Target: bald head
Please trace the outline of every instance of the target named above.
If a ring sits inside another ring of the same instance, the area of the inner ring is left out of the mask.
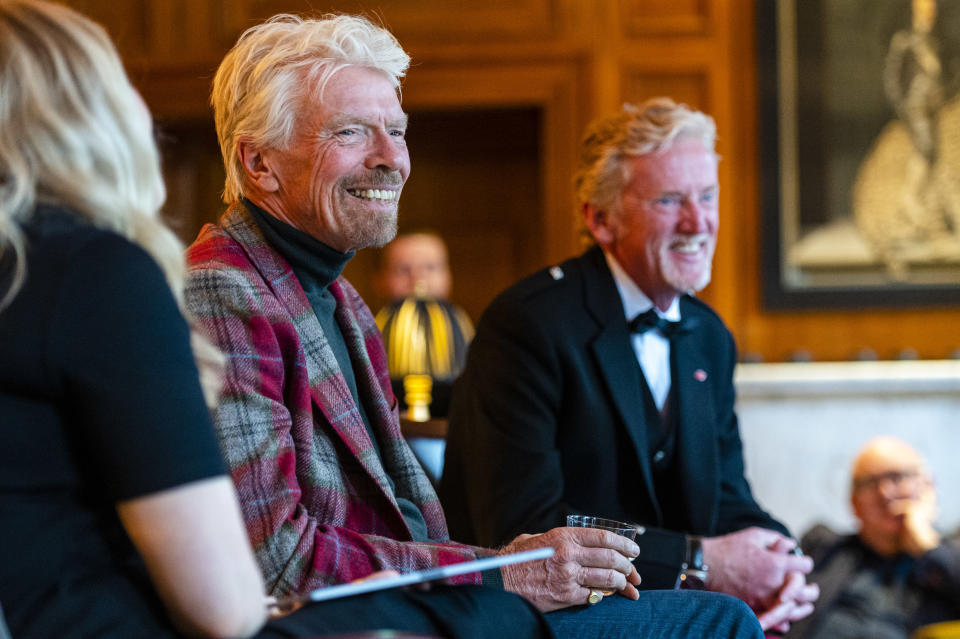
[[[879,436],[869,441],[858,454],[853,467],[851,502],[855,513],[861,524],[860,536],[866,544],[883,556],[897,553],[901,548],[906,512],[921,502],[931,505],[931,517],[935,506],[933,483],[926,461],[916,450],[903,440],[890,436]]]
[[[926,462],[922,456],[906,442],[896,437],[884,435],[869,440],[859,453],[854,463],[853,470],[853,477],[854,483],[861,479],[892,471],[901,471],[909,469],[914,469],[929,475]]]

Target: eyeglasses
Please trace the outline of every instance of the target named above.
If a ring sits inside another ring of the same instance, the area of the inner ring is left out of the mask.
[[[921,473],[918,469],[908,469],[910,470],[892,471],[870,475],[854,479],[853,486],[855,492],[866,490],[876,491],[883,483],[889,483],[896,487],[904,483],[914,481],[919,478]]]

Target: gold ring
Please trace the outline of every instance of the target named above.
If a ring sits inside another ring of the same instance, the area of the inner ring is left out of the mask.
[[[588,604],[593,605],[601,601],[604,596],[603,592],[598,589],[591,588],[588,598]]]

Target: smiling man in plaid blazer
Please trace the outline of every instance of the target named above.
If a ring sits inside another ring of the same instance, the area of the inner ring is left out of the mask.
[[[400,105],[397,89],[410,60],[390,33],[360,18],[336,16],[315,20],[281,16],[247,31],[223,61],[215,77],[212,100],[227,176],[223,199],[231,205],[216,225],[206,225],[188,252],[187,304],[197,324],[218,344],[227,358],[225,384],[214,421],[240,497],[249,534],[271,594],[282,595],[360,578],[380,569],[412,570],[549,545],[557,550],[553,558],[460,578],[522,594],[544,612],[586,605],[593,586],[623,594],[575,613],[562,637],[592,636],[614,627],[613,636],[701,636],[707,626],[719,637],[759,637],[760,630],[748,609],[732,598],[702,593],[637,593],[639,577],[629,561],[639,550],[633,542],[602,530],[558,528],[536,536],[522,535],[498,551],[450,542],[444,516],[432,486],[401,436],[381,338],[369,309],[340,272],[357,249],[386,244],[396,233],[397,201],[411,168],[404,138],[407,118]]]

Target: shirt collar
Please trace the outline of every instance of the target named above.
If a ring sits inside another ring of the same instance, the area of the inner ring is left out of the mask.
[[[614,257],[605,250],[604,255],[613,277],[622,302],[625,317],[628,321],[639,314],[645,312],[654,306],[653,302],[642,291]],[[670,306],[665,312],[655,309],[659,316],[671,321],[679,321],[681,317],[679,305],[679,296],[673,300]]]

